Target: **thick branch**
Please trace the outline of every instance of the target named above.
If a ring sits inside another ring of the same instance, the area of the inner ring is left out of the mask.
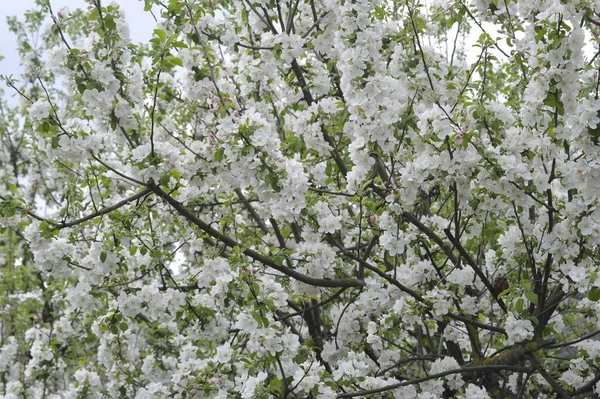
[[[500,352],[494,356],[482,359],[479,364],[488,366],[492,365],[496,366],[501,365],[514,365],[520,363],[527,356],[537,351],[548,347],[556,342],[555,338],[543,341],[527,341],[516,344]]]
[[[276,264],[275,261],[249,248],[245,248],[242,252],[247,256],[260,263],[306,284],[314,286],[325,287],[360,287],[365,286],[365,282],[355,279],[342,279],[334,280],[313,278],[300,273],[286,266]],[[147,184],[148,188],[174,208],[178,213],[213,238],[231,248],[241,246],[237,241],[215,229],[197,217],[188,209],[164,191],[151,179]]]

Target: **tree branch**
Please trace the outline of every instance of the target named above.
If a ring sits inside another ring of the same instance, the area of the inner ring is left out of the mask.
[[[273,260],[249,248],[245,248],[241,252],[254,260],[297,280],[309,285],[323,287],[361,287],[366,285],[363,281],[354,279],[340,279],[334,280],[313,278],[300,273],[295,270],[285,266],[279,265]],[[147,184],[148,188],[174,208],[178,213],[213,238],[231,248],[238,247],[242,247],[237,241],[230,237],[213,228],[196,216],[187,208],[161,189],[151,178]]]
[[[393,384],[378,388],[358,391],[357,392],[340,394],[335,398],[349,398],[361,396],[365,396],[384,392],[406,386],[418,384],[427,381],[455,374],[462,374],[478,372],[488,372],[505,371],[503,370],[518,372],[532,372],[531,368],[517,366],[503,365],[491,365],[489,366],[466,366],[462,368],[449,370],[424,377]]]
[[[123,200],[111,206],[102,209],[97,212],[91,214],[76,220],[69,222],[63,222],[59,223],[48,221],[50,223],[54,225],[56,229],[62,229],[78,225],[87,221],[95,218],[109,213],[131,202],[141,198],[153,191],[148,187],[134,195]]]

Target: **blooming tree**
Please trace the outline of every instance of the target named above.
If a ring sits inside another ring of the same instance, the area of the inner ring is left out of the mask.
[[[8,22],[18,39],[24,75],[5,78],[7,94],[17,99],[1,102],[0,145],[0,394],[5,398],[558,398],[591,397],[600,387],[600,253],[600,79],[595,38],[600,34],[600,2],[596,0],[494,0],[421,2],[417,0],[144,0],[157,22],[149,43],[132,43],[124,14],[115,2],[88,0],[83,11],[53,10],[49,1],[38,0],[38,8]]]

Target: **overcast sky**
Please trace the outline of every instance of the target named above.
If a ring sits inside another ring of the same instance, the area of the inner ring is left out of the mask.
[[[16,39],[15,35],[9,32],[6,20],[6,16],[18,16],[21,20],[25,11],[29,9],[35,8],[35,0],[0,0],[1,3],[0,8],[0,54],[5,57],[0,62],[0,75],[13,75],[17,78],[22,69],[16,51]],[[155,23],[150,13],[143,12],[144,2],[136,0],[115,0],[115,2],[121,6],[125,13],[130,26],[131,37],[133,41],[146,41],[150,39]],[[55,13],[60,9],[65,7],[71,10],[78,8],[84,8],[88,6],[84,0],[50,0],[52,8]],[[103,3],[109,4],[111,0],[104,0]]]

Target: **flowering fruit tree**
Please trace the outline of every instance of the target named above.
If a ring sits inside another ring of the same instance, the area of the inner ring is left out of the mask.
[[[132,43],[125,16],[116,2],[88,0],[84,10],[55,10],[47,0],[38,0],[38,8],[7,22],[17,36],[24,73],[19,77],[6,77],[0,124],[0,395],[5,398],[591,398],[600,387],[600,240],[600,62],[596,38],[600,35],[600,1],[594,0],[280,0],[144,0],[157,22],[149,43]]]

